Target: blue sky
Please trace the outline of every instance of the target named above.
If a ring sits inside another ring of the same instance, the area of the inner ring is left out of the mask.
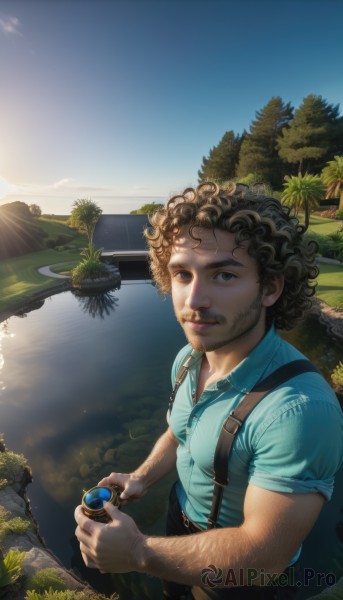
[[[67,213],[77,198],[92,198],[107,212],[125,212],[142,204],[141,197],[163,199],[186,186],[195,184],[203,156],[232,128],[237,134],[248,128],[256,113],[276,94],[297,107],[308,93],[319,94],[332,104],[341,103],[343,98],[342,60],[343,56],[343,2],[338,0],[93,0],[0,0],[0,204],[15,199],[39,203],[44,212]]]

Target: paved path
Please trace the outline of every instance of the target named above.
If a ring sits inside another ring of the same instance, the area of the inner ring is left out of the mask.
[[[39,273],[45,276],[53,278],[64,279],[70,279],[70,276],[61,274],[57,274],[51,271],[49,266],[45,266],[47,267],[40,267],[38,270]]]

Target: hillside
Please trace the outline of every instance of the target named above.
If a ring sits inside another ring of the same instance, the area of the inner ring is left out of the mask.
[[[45,217],[34,218],[31,213],[27,204],[17,201],[0,206],[0,259],[12,258],[47,248],[58,248],[71,242],[79,233],[68,227],[66,219],[53,219]]]
[[[42,228],[37,224],[37,220],[32,217],[28,205],[18,201],[0,206],[0,259],[18,256],[41,249],[44,245],[44,239],[47,235]]]

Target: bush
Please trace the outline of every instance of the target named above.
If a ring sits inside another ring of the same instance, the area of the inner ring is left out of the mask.
[[[84,591],[77,592],[73,590],[57,591],[50,589],[42,593],[34,591],[28,591],[25,600],[119,600],[119,596],[117,594],[113,594],[108,598],[107,596],[89,591],[82,592]]]
[[[343,260],[343,236],[341,232],[337,231],[336,233],[325,235],[318,234],[313,232],[309,232],[304,235],[309,240],[314,240],[318,245],[319,254],[324,257],[338,260],[342,262]]]
[[[95,280],[93,279],[103,278],[108,276],[108,271],[103,263],[96,259],[91,258],[84,260],[80,263],[71,271],[72,283],[79,284],[88,279]]]
[[[27,584],[27,590],[34,590],[41,593],[49,589],[49,590],[62,591],[67,589],[67,585],[65,581],[61,578],[57,570],[53,568],[47,568],[36,572],[29,580]]]
[[[22,477],[24,467],[27,465],[27,460],[24,456],[20,454],[16,454],[10,451],[6,451],[4,452],[0,452],[0,471],[2,478],[6,480],[10,484],[20,480]]]
[[[31,524],[30,520],[19,516],[8,519],[9,515],[5,509],[0,506],[0,542],[10,533],[21,535],[25,533],[29,528]]]
[[[321,218],[322,217],[334,219],[337,218],[336,213],[337,213],[336,208],[332,208],[325,210],[320,213]]]
[[[16,582],[20,577],[22,573],[22,563],[25,556],[25,552],[21,552],[17,549],[12,549],[14,550],[9,550],[5,557],[0,559],[0,590],[9,586]]]
[[[343,209],[339,209],[336,211],[335,218],[341,220],[343,219]]]
[[[341,362],[340,361],[333,371],[331,375],[331,378],[334,384],[343,386],[343,363]]]

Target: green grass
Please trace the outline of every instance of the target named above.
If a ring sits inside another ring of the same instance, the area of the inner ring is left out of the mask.
[[[58,280],[41,275],[37,270],[39,267],[53,265],[52,270],[58,273],[66,273],[76,266],[81,259],[80,252],[87,242],[85,236],[79,236],[61,252],[54,249],[47,249],[22,256],[0,261],[0,279],[1,283],[0,298],[0,313],[10,311],[29,300],[31,296],[40,291],[44,291],[55,286]]]
[[[334,233],[336,233],[339,228],[342,224],[340,221],[334,219],[330,219],[316,215],[311,215],[310,219],[309,230],[322,235],[328,235]]]
[[[48,234],[49,238],[56,238],[60,235],[66,235],[72,238],[77,235],[77,231],[68,227],[66,224],[66,222],[60,219],[56,219],[52,220],[43,216],[38,219],[37,220],[38,225]]]
[[[15,311],[17,307],[22,305],[38,292],[57,286],[58,280],[44,276],[38,273],[38,268],[44,266],[53,266],[52,270],[57,273],[67,274],[76,266],[81,259],[80,252],[87,244],[86,236],[81,236],[76,230],[69,228],[63,218],[53,218],[42,217],[36,220],[47,235],[45,242],[63,237],[64,245],[54,248],[46,248],[40,251],[0,261],[0,279],[1,283],[0,296],[0,313]]]
[[[331,265],[320,263],[320,274],[318,278],[317,297],[333,307],[339,308],[343,308],[343,265]]]

